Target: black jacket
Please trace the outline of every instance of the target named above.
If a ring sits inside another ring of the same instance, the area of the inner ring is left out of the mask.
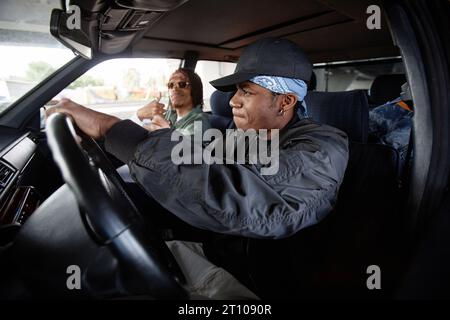
[[[346,135],[336,128],[319,124],[307,119],[300,120],[296,119],[280,132],[279,169],[275,175],[261,175],[259,166],[250,164],[174,164],[171,159],[171,151],[178,141],[171,141],[172,129],[162,129],[151,133],[128,120],[117,123],[107,133],[105,142],[106,150],[129,165],[132,177],[155,199],[163,206],[184,221],[196,227],[227,234],[258,238],[282,238],[292,235],[301,229],[318,222],[330,212],[335,202],[339,187],[342,182],[348,159],[348,144]]]

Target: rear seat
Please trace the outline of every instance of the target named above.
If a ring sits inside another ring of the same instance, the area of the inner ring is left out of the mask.
[[[215,252],[215,263],[227,269],[258,294],[262,298],[303,298],[326,297],[334,298],[351,297],[356,298],[382,296],[392,287],[398,270],[400,253],[396,252],[399,234],[397,227],[399,223],[398,207],[399,199],[398,181],[399,171],[399,156],[396,150],[384,145],[367,143],[368,119],[368,103],[364,90],[345,92],[309,92],[306,101],[310,115],[316,121],[335,126],[347,133],[350,141],[350,152],[348,165],[335,208],[323,222],[298,232],[295,236],[280,240],[263,240],[224,236],[224,255]],[[380,266],[383,273],[383,291],[369,291],[366,286],[367,275],[366,268],[373,264]],[[232,259],[226,250],[232,250],[234,254]],[[251,278],[246,277],[245,273],[251,273]]]

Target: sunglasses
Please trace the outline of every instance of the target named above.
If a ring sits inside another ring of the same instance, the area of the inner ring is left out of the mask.
[[[177,87],[183,89],[190,85],[190,83],[188,82],[182,81],[178,81],[180,82],[170,82],[167,84],[168,88],[169,89],[173,89],[177,84]]]

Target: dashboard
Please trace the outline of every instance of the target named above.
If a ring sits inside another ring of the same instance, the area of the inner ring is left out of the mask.
[[[0,151],[0,248],[5,246],[11,242],[20,227],[27,219],[39,206],[52,191],[58,187],[61,183],[52,161],[48,161],[50,154],[42,136],[29,132],[24,134],[7,145]]]

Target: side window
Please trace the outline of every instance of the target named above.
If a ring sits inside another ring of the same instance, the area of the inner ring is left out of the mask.
[[[211,95],[216,89],[211,86],[209,82],[216,79],[233,73],[237,63],[222,62],[214,61],[198,61],[195,71],[201,78],[203,85],[204,106],[203,111],[210,111],[210,99]]]
[[[78,103],[98,111],[116,116],[122,119],[127,119],[139,108],[158,97],[160,91],[162,95],[161,102],[167,105],[168,99],[167,83],[171,73],[179,67],[179,60],[173,59],[145,59],[131,58],[129,59],[113,59],[100,63],[73,82],[54,99],[66,97]]]

